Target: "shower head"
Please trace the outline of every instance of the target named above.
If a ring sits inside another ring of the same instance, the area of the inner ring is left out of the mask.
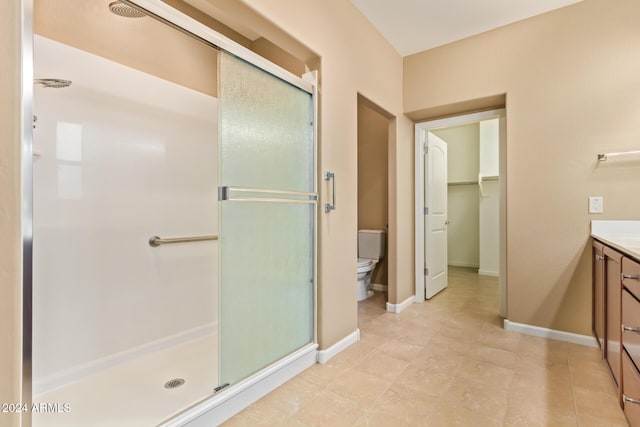
[[[112,1],[108,6],[111,12],[119,16],[129,18],[140,18],[147,16],[143,12],[131,6],[120,1]]]
[[[40,85],[44,88],[65,88],[71,86],[72,82],[68,80],[58,79],[34,79],[34,84]]]

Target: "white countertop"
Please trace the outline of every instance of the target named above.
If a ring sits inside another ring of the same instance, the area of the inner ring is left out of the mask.
[[[591,221],[591,236],[621,252],[640,261],[640,221]]]

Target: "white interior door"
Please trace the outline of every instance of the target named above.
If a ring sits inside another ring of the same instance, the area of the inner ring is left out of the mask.
[[[425,298],[429,299],[446,287],[448,280],[447,265],[448,267],[447,252],[447,147],[446,142],[430,132],[425,131],[424,170],[425,183],[424,187],[425,191],[424,198],[426,204],[424,212],[425,272]]]

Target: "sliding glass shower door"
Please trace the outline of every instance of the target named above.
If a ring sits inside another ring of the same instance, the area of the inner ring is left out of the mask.
[[[234,384],[314,340],[315,221],[317,197],[315,187],[314,99],[311,93],[290,84],[226,52],[220,52],[219,85],[220,215],[220,384]]]

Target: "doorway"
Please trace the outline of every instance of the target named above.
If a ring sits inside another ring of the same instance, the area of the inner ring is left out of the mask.
[[[358,170],[357,174],[358,182],[358,227],[359,237],[361,230],[371,230],[375,233],[382,232],[384,241],[384,252],[369,274],[367,290],[358,292],[359,300],[363,297],[359,305],[359,317],[365,317],[369,314],[382,312],[386,311],[386,303],[388,299],[388,221],[389,204],[388,200],[389,188],[388,170],[389,156],[388,152],[390,119],[389,114],[363,96],[358,95],[357,110],[358,136]],[[366,274],[359,272],[368,268],[358,268],[358,278]],[[359,263],[363,258],[359,247],[358,252],[358,259]]]
[[[416,243],[415,252],[416,302],[423,302],[447,287],[449,268],[463,268],[483,276],[497,277],[500,315],[506,318],[506,140],[505,109],[499,109],[419,123],[415,126],[416,156],[415,173]]]

